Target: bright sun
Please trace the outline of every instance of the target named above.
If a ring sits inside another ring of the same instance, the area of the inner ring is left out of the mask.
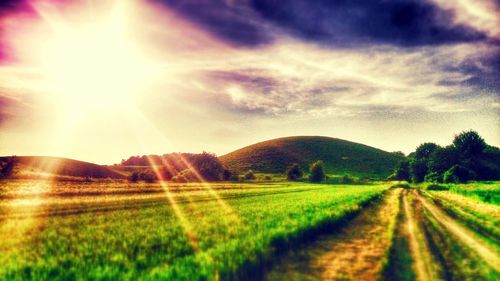
[[[152,70],[139,46],[127,32],[127,7],[124,1],[119,1],[110,13],[101,19],[88,21],[76,22],[52,21],[52,32],[41,46],[41,66],[47,88],[53,93],[67,106],[82,110],[93,110],[97,108],[103,108],[123,106],[132,102],[135,94]]]

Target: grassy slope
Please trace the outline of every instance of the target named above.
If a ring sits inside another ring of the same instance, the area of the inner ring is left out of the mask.
[[[124,178],[123,174],[115,171],[107,167],[87,162],[64,158],[39,156],[15,156],[16,162],[14,170],[14,176],[22,177],[25,176],[34,176],[42,174],[50,174],[60,176],[81,177],[104,178]],[[1,161],[8,157],[0,157],[0,161]]]
[[[270,140],[245,147],[220,157],[223,163],[230,168],[237,170],[241,172],[251,169],[258,172],[277,173],[281,173],[285,172],[287,166],[293,163],[299,163],[303,168],[307,168],[310,163],[317,160],[323,160],[328,174],[343,174],[347,173],[356,176],[385,177],[389,175],[401,157],[369,146],[334,138],[311,136],[300,136],[298,137],[289,137]]]

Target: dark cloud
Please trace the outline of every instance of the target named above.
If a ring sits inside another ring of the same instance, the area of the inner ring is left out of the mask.
[[[490,53],[468,58],[466,60],[457,66],[446,66],[443,70],[447,72],[454,72],[462,74],[468,77],[466,80],[460,81],[456,81],[444,80],[439,82],[441,85],[462,86],[475,90],[480,90],[479,94],[476,91],[475,95],[485,94],[491,94],[498,95],[500,92],[500,48],[497,48]]]
[[[283,32],[304,40],[331,46],[352,46],[372,44],[389,44],[408,47],[428,45],[436,45],[463,42],[469,42],[486,39],[486,35],[467,26],[453,24],[453,13],[442,9],[426,0],[371,1],[361,0],[293,0],[289,1],[273,0],[232,1],[216,0],[212,1],[186,0],[161,0],[170,8],[226,41],[235,44],[253,46],[268,43]]]
[[[233,5],[230,1],[218,0],[158,0],[173,10],[222,39],[234,45],[247,46],[256,46],[271,42],[272,36],[260,19],[258,14],[251,8],[240,1],[234,1]]]

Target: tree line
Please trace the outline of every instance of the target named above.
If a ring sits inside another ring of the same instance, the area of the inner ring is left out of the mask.
[[[475,131],[469,130],[460,133],[454,137],[452,144],[443,147],[431,142],[422,143],[404,160],[399,163],[394,172],[388,179],[405,181],[418,183],[422,182],[457,183],[463,183],[473,180],[500,180],[500,149],[487,144],[481,136]]]

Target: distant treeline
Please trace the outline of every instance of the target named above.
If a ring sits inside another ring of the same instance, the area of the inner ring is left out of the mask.
[[[210,153],[204,152],[199,154],[189,153],[175,153],[160,155],[152,155],[134,156],[121,162],[121,166],[130,166],[139,167],[130,176],[130,180],[134,181],[143,180],[147,181],[164,180],[171,180],[179,182],[213,181],[228,180],[234,180],[237,175],[225,168],[216,155]]]
[[[434,143],[424,143],[418,146],[414,152],[410,153],[404,161],[401,161],[389,179],[410,181],[418,183],[423,181],[430,182],[462,183],[472,180],[500,180],[500,149],[487,144],[481,136],[476,132],[472,131],[465,131],[455,136],[451,145],[442,147]]]

